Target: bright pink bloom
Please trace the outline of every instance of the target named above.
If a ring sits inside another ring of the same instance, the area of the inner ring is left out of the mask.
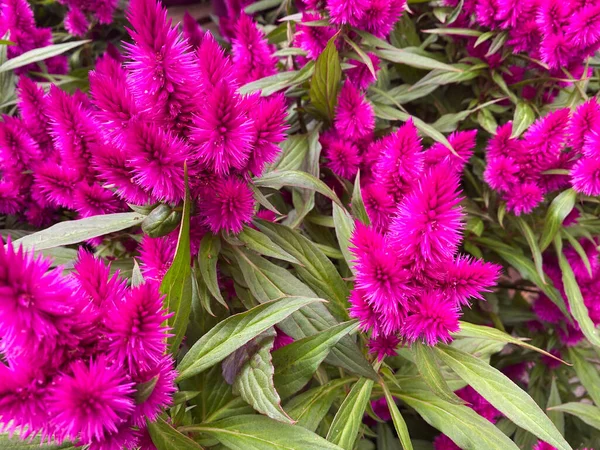
[[[255,203],[254,196],[252,191],[246,182],[234,176],[221,179],[212,189],[209,195],[202,198],[201,211],[205,217],[205,223],[213,233],[217,233],[222,230],[234,233],[238,233],[243,230],[243,225],[249,223],[252,219],[254,212]]]
[[[64,21],[65,29],[71,34],[75,36],[85,36],[88,30],[89,24],[87,18],[83,12],[78,8],[71,8],[65,17]]]
[[[430,149],[425,152],[425,165],[429,166],[443,162],[449,162],[451,167],[459,173],[463,171],[463,169],[473,154],[476,142],[475,142],[477,130],[454,132],[448,138],[449,143],[451,144],[457,156],[447,147],[440,143],[435,143]]]
[[[451,341],[450,333],[459,331],[459,318],[460,312],[454,302],[439,291],[429,291],[416,298],[414,302],[409,305],[412,313],[410,313],[404,322],[402,332],[406,339],[410,342],[422,341],[428,345],[434,345],[441,341],[447,343]]]
[[[586,150],[585,144],[588,139],[595,140],[600,130],[600,106],[594,97],[590,100],[579,106],[573,114],[570,124],[569,133],[572,147],[577,152],[583,152],[586,156],[590,156]],[[595,148],[594,144],[591,148]]]
[[[183,18],[183,35],[187,40],[192,49],[196,51],[200,46],[204,37],[204,32],[196,20],[186,11]]]
[[[172,398],[177,389],[175,382],[177,374],[174,368],[174,360],[168,354],[157,361],[147,369],[139,373],[135,376],[135,380],[139,383],[147,383],[156,378],[156,383],[152,392],[148,398],[144,401],[136,404],[133,412],[132,421],[136,426],[141,427],[145,425],[147,420],[152,422],[156,420],[160,413],[166,408],[172,404]],[[163,340],[165,336],[163,333]]]
[[[363,94],[354,86],[347,81],[342,88],[338,97],[338,104],[336,109],[334,122],[336,131],[343,137],[347,139],[356,141],[367,137],[373,132],[375,125],[375,116],[371,105]]]
[[[386,231],[396,211],[394,199],[389,195],[387,193],[385,189],[377,184],[370,184],[362,189],[362,193],[363,201],[369,217],[375,228],[381,231]]]
[[[369,352],[376,355],[379,361],[383,360],[386,356],[396,356],[397,354],[396,350],[401,341],[399,337],[395,335],[387,335],[389,336],[379,335],[381,336],[374,337],[370,339],[368,344],[369,348]]]
[[[496,282],[501,270],[500,266],[480,260],[461,255],[455,258],[453,263],[447,263],[442,266],[447,272],[441,271],[442,275],[441,284],[446,293],[452,295],[457,303],[463,305],[468,305],[471,298],[475,298],[483,300],[482,292],[489,292]]]
[[[204,36],[201,44],[196,52],[198,65],[200,72],[200,78],[205,89],[209,91],[222,81],[224,81],[228,84],[236,84],[237,80],[235,76],[232,62],[225,54],[223,50],[209,31]]]
[[[268,76],[273,75],[277,72],[276,64],[277,60],[273,55],[273,49],[268,43],[263,32],[259,30],[256,24],[249,16],[242,14],[238,20],[235,29],[235,37],[232,43],[233,62],[238,80],[243,84]]]
[[[140,245],[140,261],[141,270],[145,280],[161,282],[172,262],[175,252],[175,243],[169,236],[156,238],[151,238],[145,234]]]
[[[347,80],[360,89],[365,90],[376,80],[366,64],[361,60],[351,60],[348,62],[355,67],[346,70]],[[380,61],[378,57],[371,53],[367,53],[367,55],[371,61],[376,74],[378,73]]]
[[[296,33],[294,37],[295,45],[307,52],[307,57],[310,59],[316,60],[325,48],[330,39],[334,36],[336,32],[335,28],[328,26],[312,26],[302,25],[302,23],[318,21],[324,19],[319,13],[303,12],[301,22],[296,25]]]
[[[498,410],[481,395],[470,386],[467,386],[456,391],[457,396],[466,402],[470,408],[472,408],[475,412],[494,424],[503,414]]]
[[[110,269],[101,259],[94,257],[92,253],[86,251],[81,249],[74,267],[75,269],[74,277],[77,281],[82,295],[87,300],[96,308],[100,311],[104,311],[112,306],[113,302],[120,301],[124,298],[126,290],[126,282],[120,278],[118,272],[111,276]]]
[[[371,0],[327,0],[327,9],[329,12],[332,24],[349,24],[353,26],[359,26],[360,22],[363,18],[366,10],[369,6]]]
[[[118,212],[124,210],[123,205],[114,195],[112,191],[103,187],[96,183],[90,184],[82,182],[76,186],[73,205],[75,210],[79,213],[82,218],[87,217]]]
[[[354,177],[358,171],[361,160],[359,148],[351,141],[346,140],[336,135],[329,135],[322,136],[321,141],[325,157],[329,160],[327,164],[335,174],[345,178],[350,179]]]
[[[543,200],[543,191],[536,183],[523,183],[513,186],[509,196],[506,201],[507,210],[513,212],[517,217],[523,213],[528,214]]]
[[[571,172],[571,181],[575,190],[581,193],[592,196],[596,196],[600,195],[600,156],[598,157],[585,157],[579,160],[574,166]]]
[[[369,0],[369,5],[365,10],[359,25],[363,29],[381,38],[385,38],[390,34],[401,15],[406,4],[406,0]]]
[[[532,449],[533,450],[557,450],[556,448],[547,443],[543,441],[538,441],[534,446]]]

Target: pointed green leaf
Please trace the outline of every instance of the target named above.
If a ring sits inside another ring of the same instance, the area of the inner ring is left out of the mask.
[[[350,245],[350,241],[355,225],[353,220],[349,213],[344,209],[340,207],[335,203],[333,203],[333,218],[339,245],[345,260],[350,268],[353,269],[355,257],[352,254],[349,249]]]
[[[543,268],[543,261],[541,251],[538,245],[538,240],[533,231],[522,217],[514,217],[517,223],[531,250],[537,272],[539,277],[545,285],[545,278]]]
[[[353,450],[366,408],[369,401],[374,382],[370,379],[360,378],[354,385],[344,400],[334,418],[327,435],[327,440],[337,445],[346,450]]]
[[[356,330],[359,324],[355,321],[350,321],[338,325],[326,331],[301,339],[276,350],[273,354],[273,364],[275,368],[275,385],[282,398],[286,398],[298,391],[307,383],[331,350],[341,338]]]
[[[205,434],[216,439],[231,450],[340,450],[340,448],[317,435],[299,426],[290,425],[275,421],[266,417],[257,415],[241,415],[209,423],[182,428],[183,431],[196,432]]]
[[[238,348],[269,328],[278,323],[300,308],[323,300],[314,298],[298,297],[288,297],[262,304],[248,311],[231,316],[219,323],[197,341],[184,357],[178,367],[179,376],[178,382],[201,372],[222,360]]]
[[[579,349],[573,347],[568,349],[569,358],[580,381],[587,391],[589,396],[596,405],[600,405],[600,374],[596,365],[587,361]]]
[[[406,423],[397,406],[394,398],[387,386],[381,379],[380,384],[383,389],[387,404],[390,411],[395,428],[400,440],[403,450],[413,450],[412,444]]]
[[[575,191],[571,188],[560,193],[551,203],[547,211],[539,247],[543,251],[550,245],[561,226],[564,220],[570,213],[573,209],[576,201],[577,195]]]
[[[600,408],[588,404],[572,402],[553,407],[552,411],[562,411],[577,417],[587,424],[599,430],[600,430]]]
[[[279,259],[293,263],[300,264],[298,260],[285,251],[279,246],[272,241],[269,237],[257,230],[245,226],[241,233],[239,233],[237,237],[251,249],[262,255]]]
[[[332,200],[341,206],[341,202],[335,193],[322,181],[308,173],[295,170],[280,171],[276,170],[265,174],[260,178],[253,180],[256,187],[268,187],[276,189],[280,189],[283,187],[295,187],[307,189],[318,192]]]
[[[441,398],[451,403],[462,404],[464,403],[448,386],[442,374],[434,353],[433,348],[417,341],[412,347],[415,355],[415,362],[423,380],[429,386],[433,392]]]
[[[557,378],[553,377],[549,397],[546,406],[548,416],[552,421],[560,433],[564,435],[565,429],[565,424],[564,415],[561,411],[555,410],[551,410],[551,408],[561,405],[562,402],[560,396],[557,385],[556,379]]]
[[[331,120],[333,119],[335,107],[337,103],[337,95],[340,89],[341,75],[341,69],[340,58],[335,44],[337,34],[329,40],[327,45],[316,61],[314,74],[310,84],[309,97],[312,105],[322,114],[324,118]]]
[[[448,366],[496,408],[517,425],[533,434],[542,440],[554,446],[560,450],[572,450],[570,446],[550,420],[531,397],[506,376],[492,366],[469,354],[444,345],[436,347],[436,353]]]
[[[208,288],[213,297],[227,309],[229,308],[222,296],[218,285],[217,266],[221,245],[220,237],[207,233],[202,238],[198,255],[200,273],[205,284]]]
[[[362,195],[360,184],[360,170],[356,176],[351,202],[352,212],[355,217],[359,219],[362,223],[366,225],[370,225],[370,220],[365,207]]]
[[[90,39],[50,45],[43,47],[33,49],[9,60],[0,65],[0,73],[10,71],[33,63],[42,61],[62,54],[70,50],[90,42]]]
[[[198,444],[168,424],[163,418],[159,417],[156,422],[148,423],[148,430],[152,439],[152,441],[158,450],[200,450],[202,447]]]

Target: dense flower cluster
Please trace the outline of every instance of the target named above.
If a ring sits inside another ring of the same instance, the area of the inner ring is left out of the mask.
[[[600,107],[594,98],[578,107],[571,117],[569,109],[559,109],[537,120],[524,134],[522,138],[512,137],[513,128],[511,123],[499,127],[496,134],[489,142],[487,148],[487,164],[484,175],[486,182],[494,189],[501,193],[506,202],[507,210],[517,215],[529,213],[542,202],[546,193],[566,188],[571,184],[576,191],[589,195],[600,195],[600,138],[599,131]],[[562,169],[570,172],[570,176],[555,172]]]
[[[138,439],[146,432],[146,420],[153,421],[171,401],[175,386],[174,360],[165,354],[167,331],[163,324],[169,315],[162,309],[162,298],[155,283],[129,288],[117,273],[111,276],[109,267],[83,250],[79,254],[73,275],[64,276],[61,268],[50,269],[51,261],[14,248],[11,242],[0,248],[0,351],[5,364],[0,364],[0,423],[11,432],[17,431],[22,438],[39,435],[44,439],[57,442],[70,441],[78,445],[90,445],[90,450],[118,450],[138,448]],[[153,450],[153,446],[146,445],[141,450]]]
[[[600,1],[558,0],[466,0],[463,5],[459,26],[467,26],[477,25],[493,30],[507,32],[507,43],[515,53],[524,53],[547,64],[555,75],[562,76],[564,69],[577,76],[583,72],[584,61],[600,48]],[[447,0],[446,4],[454,6],[459,3],[455,0]]]
[[[7,46],[7,57],[10,59],[37,48],[44,47],[52,44],[52,32],[50,28],[37,28],[32,10],[27,0],[2,0],[0,3],[0,36],[4,36],[8,34],[8,39],[16,45]],[[53,74],[65,74],[68,69],[67,59],[63,56],[55,56],[44,61],[44,66],[48,73]],[[21,74],[31,71],[44,72],[43,67],[35,62],[19,68],[14,73]]]
[[[95,71],[90,74],[92,100],[98,111],[94,117],[101,133],[108,138],[93,155],[93,163],[101,175],[123,200],[137,205],[157,202],[178,203],[184,198],[184,163],[187,163],[190,188],[203,224],[215,233],[221,231],[238,232],[254,215],[255,201],[248,181],[251,175],[261,175],[266,163],[273,162],[279,151],[278,144],[285,139],[285,104],[283,96],[262,97],[258,95],[244,96],[237,91],[240,84],[274,73],[276,61],[262,33],[247,16],[240,16],[233,45],[233,58],[228,57],[210,34],[188,29],[187,34],[193,33],[195,52],[167,18],[166,10],[153,0],[132,0],[128,14],[133,44],[126,44],[127,59],[123,63],[107,55],[98,63]]]
[[[102,24],[111,24],[114,13],[118,4],[118,0],[58,0],[69,8],[65,17],[64,22],[66,30],[70,33],[77,36],[84,36],[89,28],[91,18]]]
[[[424,152],[415,127],[410,121],[393,133],[374,143],[370,149],[371,174],[365,178],[365,199],[373,226],[368,226],[358,223],[352,238],[353,251],[356,256],[356,284],[350,300],[352,304],[351,315],[359,319],[364,331],[371,331],[373,351],[381,357],[393,349],[399,341],[411,342],[422,341],[430,345],[451,340],[450,333],[457,331],[461,306],[468,305],[470,298],[483,298],[481,294],[494,285],[499,272],[498,266],[469,258],[458,253],[461,236],[463,213],[459,205],[460,200],[459,173],[466,161],[452,154],[448,148],[437,144]],[[459,155],[468,156],[473,146],[474,134],[468,132],[455,134],[451,140]]]

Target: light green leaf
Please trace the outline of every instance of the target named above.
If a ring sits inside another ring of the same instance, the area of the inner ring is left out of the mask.
[[[227,309],[230,309],[221,294],[218,284],[217,266],[221,245],[220,237],[207,233],[202,238],[198,255],[198,258],[200,273],[205,284],[214,298]]]
[[[273,354],[273,364],[275,368],[275,385],[282,398],[286,398],[300,390],[307,383],[334,346],[338,343],[341,338],[353,332],[358,326],[356,320],[342,323],[326,331],[301,339],[276,350]]]
[[[74,450],[77,448],[68,442],[61,445],[57,444],[42,444],[39,437],[32,438],[30,437],[22,441],[16,433],[12,436],[2,433],[0,435],[0,447],[3,450]]]
[[[434,353],[433,348],[419,342],[416,342],[412,347],[415,357],[415,362],[423,380],[431,389],[434,393],[444,400],[451,403],[462,404],[464,403],[448,386],[442,374]]]
[[[518,338],[512,336],[497,329],[491,327],[472,324],[467,322],[461,321],[460,324],[460,331],[453,336],[461,337],[480,338],[492,340],[495,340],[509,344],[514,344],[530,350],[535,351],[555,360],[562,362],[564,364],[568,364],[562,360],[553,355]]]
[[[159,417],[155,423],[148,422],[148,430],[152,439],[152,441],[158,450],[200,450],[202,447],[198,444],[168,424],[163,418]]]
[[[0,73],[10,71],[27,65],[33,63],[45,60],[55,56],[57,56],[91,41],[89,40],[81,40],[65,43],[51,45],[34,49],[26,52],[1,64],[0,67]]]
[[[221,361],[238,348],[269,328],[278,323],[300,308],[323,300],[314,298],[298,297],[286,297],[281,299],[262,304],[248,311],[231,316],[219,323],[197,341],[184,357],[178,367],[179,376],[178,381],[183,380],[199,373]]]
[[[90,239],[126,229],[139,224],[144,220],[145,216],[134,212],[120,213],[101,215],[89,217],[83,219],[66,221],[58,223],[46,229],[23,237],[13,242],[15,248],[22,245],[25,250],[34,249],[37,251],[50,248],[75,244]]]
[[[572,211],[576,201],[577,193],[571,188],[560,193],[551,203],[546,214],[545,220],[539,247],[543,251],[550,245],[560,228],[564,220],[570,213]]]
[[[554,243],[562,274],[562,279],[565,292],[569,302],[571,313],[579,325],[583,333],[586,337],[593,345],[600,346],[600,337],[593,321],[590,319],[589,314],[579,287],[572,269],[568,261],[565,257],[562,251],[562,242],[559,236],[555,236]]]
[[[550,420],[531,397],[506,376],[492,366],[469,354],[447,346],[436,346],[436,353],[448,366],[481,395],[508,418],[522,428],[530,432],[542,440],[554,446],[560,450],[572,450],[570,446]]]
[[[553,407],[552,411],[562,411],[577,417],[590,426],[600,430],[600,408],[588,404],[572,402]]]
[[[579,349],[573,347],[568,349],[569,358],[573,364],[576,373],[581,383],[585,388],[590,397],[596,405],[600,405],[600,375],[597,366],[587,361]]]
[[[344,209],[340,207],[335,203],[333,203],[333,218],[339,245],[345,260],[350,268],[353,269],[354,265],[354,260],[355,258],[349,249],[350,245],[350,240],[355,226],[354,221],[348,212]]]
[[[280,171],[293,170],[300,170],[308,152],[309,148],[307,136],[302,134],[295,134],[288,137],[281,145],[281,151],[279,159],[273,164],[270,171],[276,170]]]
[[[231,450],[340,450],[340,447],[330,443],[319,436],[299,426],[289,425],[258,415],[241,415],[209,423],[182,428],[182,431],[191,432],[198,432],[212,437]]]
[[[434,29],[422,30],[423,33],[443,35],[448,35],[467,36],[478,37],[483,33],[480,31],[467,28],[436,28]]]
[[[358,434],[367,405],[369,401],[374,382],[370,379],[360,378],[354,385],[344,400],[334,418],[327,435],[327,440],[337,445],[346,450],[352,450]]]
[[[495,36],[491,43],[488,51],[485,56],[488,57],[492,55],[502,48],[502,47],[505,43],[508,37],[508,33],[505,31],[501,32]]]
[[[535,120],[535,114],[533,110],[529,104],[523,101],[519,101],[516,106],[512,126],[512,138],[518,138]]]
[[[251,4],[244,9],[244,12],[249,15],[266,10],[279,6],[282,2],[282,0],[260,0]]]
[[[160,292],[165,295],[164,302],[164,308],[174,314],[167,321],[172,330],[172,336],[168,337],[169,347],[169,352],[176,356],[186,331],[191,310],[192,296],[192,286],[190,260],[190,224],[191,202],[188,185],[187,166],[185,166],[185,184],[186,188],[183,211],[176,250],[174,258],[160,285]]]
[[[397,406],[394,398],[387,386],[381,379],[380,384],[383,389],[387,404],[390,411],[395,428],[400,440],[403,450],[413,450],[412,444],[406,423]]]
[[[294,423],[281,406],[281,399],[275,388],[274,381],[274,370],[271,352],[273,346],[275,335],[275,331],[271,328],[257,337],[254,351],[250,358],[242,367],[235,379],[234,388],[244,400],[248,403],[257,411],[275,420],[287,423]]]
[[[139,265],[136,259],[134,259],[134,265],[132,273],[131,284],[132,287],[135,287],[145,283],[145,281]]]
[[[332,262],[309,240],[297,232],[286,226],[260,220],[256,221],[258,228],[274,242],[299,261],[303,265],[295,265],[298,275],[320,296],[331,302],[327,306],[338,319],[345,321],[349,318],[347,309],[348,305],[349,289]]]
[[[311,431],[315,431],[331,407],[335,398],[337,398],[342,387],[354,380],[347,378],[342,378],[333,380],[326,384],[309,390],[293,397],[284,407],[290,417],[297,421],[296,425],[301,426]]]
[[[455,71],[459,72],[460,70],[448,64],[439,61],[435,59],[405,50],[406,49],[391,48],[387,48],[375,50],[374,53],[378,56],[388,61],[409,66],[414,68],[430,70],[437,69],[448,71]]]
[[[302,83],[309,79],[313,75],[315,66],[314,62],[310,61],[300,71],[291,71],[283,72],[248,83],[238,89],[241,94],[249,94],[260,90],[262,96],[268,96],[279,91]]]
[[[279,259],[293,263],[300,264],[298,260],[285,251],[271,240],[268,236],[252,228],[244,227],[241,233],[239,233],[237,237],[251,249],[262,255]]]
[[[352,212],[355,217],[361,221],[364,225],[370,225],[370,220],[368,214],[366,210],[362,196],[360,182],[360,170],[357,174],[354,185],[351,202]]]
[[[295,187],[307,189],[318,192],[332,200],[339,205],[343,206],[335,193],[322,181],[308,173],[294,170],[280,171],[276,170],[265,174],[261,178],[253,180],[256,187],[268,187],[276,189],[280,189],[283,187]]]
[[[327,119],[332,120],[337,102],[337,95],[340,89],[341,73],[341,69],[340,58],[335,43],[337,37],[337,33],[329,41],[327,45],[316,61],[314,74],[310,84],[309,97],[312,105]]]
[[[542,254],[540,249],[538,245],[538,241],[535,235],[532,230],[523,218],[519,217],[515,217],[515,221],[516,221],[531,250],[536,269],[539,277],[545,285],[545,277],[543,267],[543,263]]]
[[[391,392],[393,396],[398,398],[417,411],[424,419],[428,423],[450,437],[462,450],[518,450],[517,446],[503,433],[490,422],[467,406],[454,404],[444,401],[431,392],[422,390],[410,390],[391,388]]]
[[[548,416],[553,423],[561,434],[564,435],[565,429],[564,414],[560,411],[555,410],[551,410],[552,407],[558,406],[562,403],[556,381],[556,377],[553,377],[552,380],[550,392],[546,406],[548,412]]]

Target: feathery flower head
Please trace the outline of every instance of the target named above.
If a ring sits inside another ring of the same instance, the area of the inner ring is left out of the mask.
[[[500,266],[480,260],[471,258],[467,256],[458,255],[452,263],[445,263],[440,271],[442,276],[441,283],[445,292],[453,296],[456,302],[461,305],[468,305],[470,298],[483,299],[482,292],[489,292],[496,282],[501,270]]]
[[[350,140],[345,139],[333,133],[321,136],[321,142],[324,154],[328,160],[327,164],[335,174],[348,179],[352,179],[357,173],[361,162],[360,151],[358,147]]]
[[[145,235],[140,245],[140,265],[143,276],[148,281],[155,281],[160,283],[170,266],[172,262],[175,252],[175,247],[176,241],[172,240],[169,236],[154,238]]]
[[[585,195],[596,196],[600,195],[600,156],[594,157],[584,157],[577,161],[573,167],[570,175],[573,188],[578,192],[585,194]]]
[[[327,0],[326,5],[327,10],[329,11],[331,22],[335,24],[349,24],[353,26],[360,26],[360,22],[363,18],[366,10],[369,6],[371,0]]]
[[[233,65],[229,57],[225,55],[223,50],[209,31],[204,36],[200,45],[196,53],[198,66],[200,71],[200,77],[203,86],[208,92],[218,84],[223,81],[230,85],[238,84],[234,71]]]
[[[448,141],[458,156],[452,153],[450,149],[441,143],[437,142],[424,153],[425,165],[427,167],[447,161],[452,168],[457,172],[462,172],[464,167],[472,155],[475,147],[477,130],[454,132],[448,137]]]
[[[401,341],[399,337],[395,335],[380,335],[370,339],[368,345],[370,353],[377,355],[377,359],[380,361],[389,356],[396,356],[397,354],[396,350]]]
[[[569,128],[569,134],[572,148],[578,152],[582,152],[588,156],[584,145],[589,137],[595,138],[600,130],[600,106],[594,97],[577,108],[572,117]]]
[[[47,155],[53,151],[52,140],[47,128],[50,121],[48,114],[48,98],[43,89],[33,81],[26,77],[21,77],[17,84],[18,107],[20,115],[26,127],[30,134],[37,142],[44,155]]]
[[[415,298],[413,302],[409,305],[411,312],[405,320],[403,324],[402,333],[408,342],[422,341],[428,345],[432,346],[440,342],[447,343],[451,341],[450,333],[456,332],[460,329],[458,321],[460,312],[455,303],[441,292],[433,290],[424,292],[421,296]]]
[[[82,218],[93,216],[114,213],[123,210],[123,205],[115,196],[112,191],[101,186],[97,183],[90,184],[86,182],[80,182],[76,187],[73,202],[73,206]]]
[[[200,46],[204,37],[204,33],[202,29],[196,20],[186,11],[183,18],[183,35],[187,40],[193,51],[196,51]]]
[[[368,216],[376,229],[383,232],[386,231],[396,211],[396,205],[393,197],[388,194],[385,188],[375,183],[365,186],[362,191],[363,200]]]
[[[325,48],[330,39],[335,35],[336,31],[334,27],[328,26],[314,26],[302,25],[302,23],[312,22],[322,20],[323,18],[318,12],[302,12],[302,21],[296,25],[296,33],[294,37],[295,45],[307,52],[307,57],[310,59],[316,60]]]
[[[67,13],[64,20],[64,25],[66,30],[71,34],[75,36],[85,36],[88,30],[89,24],[88,20],[84,13],[78,8],[72,7]]]
[[[49,202],[58,207],[74,208],[75,187],[81,179],[79,173],[75,170],[55,162],[48,162],[37,166],[34,176],[36,185],[41,191]]]
[[[390,34],[401,15],[406,4],[406,0],[369,0],[368,5],[365,9],[358,26],[380,38],[385,38]]]
[[[517,216],[530,213],[543,199],[543,190],[535,183],[529,182],[525,182],[514,186],[513,186],[509,196],[506,200],[507,210],[512,212]]]
[[[543,441],[538,441],[534,446],[532,449],[533,450],[557,450],[556,448],[547,443]]]
[[[374,77],[369,68],[362,60],[351,60],[348,62],[354,66],[346,71],[347,80],[360,89],[365,90],[374,82],[376,81],[376,77]],[[371,53],[367,53],[376,74],[378,73],[380,61],[378,57]]]
[[[530,151],[535,153],[536,158],[542,158],[548,155],[554,155],[561,150],[568,136],[569,120],[570,112],[568,108],[564,108],[555,111],[539,119],[531,125],[524,134],[523,138]]]
[[[276,65],[278,60],[273,56],[273,48],[269,45],[263,32],[258,29],[257,25],[249,15],[242,14],[237,21],[235,29],[235,36],[232,42],[233,63],[238,80],[243,84],[250,82],[275,74],[277,71]]]
[[[338,102],[335,113],[334,123],[336,131],[344,138],[355,141],[366,138],[372,134],[375,126],[375,117],[373,108],[364,95],[353,85],[347,80],[339,93]]]
[[[254,214],[255,202],[253,192],[245,181],[235,176],[231,176],[219,180],[210,193],[210,194],[201,199],[200,209],[205,218],[205,223],[213,233],[217,233],[222,230],[233,233],[238,233],[242,231],[244,224],[250,223]]]
[[[81,292],[99,311],[103,311],[110,307],[114,302],[121,302],[125,296],[126,288],[126,282],[120,278],[118,272],[111,276],[110,269],[101,259],[97,258],[91,253],[81,248],[78,254],[77,260],[74,266],[74,277],[77,281]]]

